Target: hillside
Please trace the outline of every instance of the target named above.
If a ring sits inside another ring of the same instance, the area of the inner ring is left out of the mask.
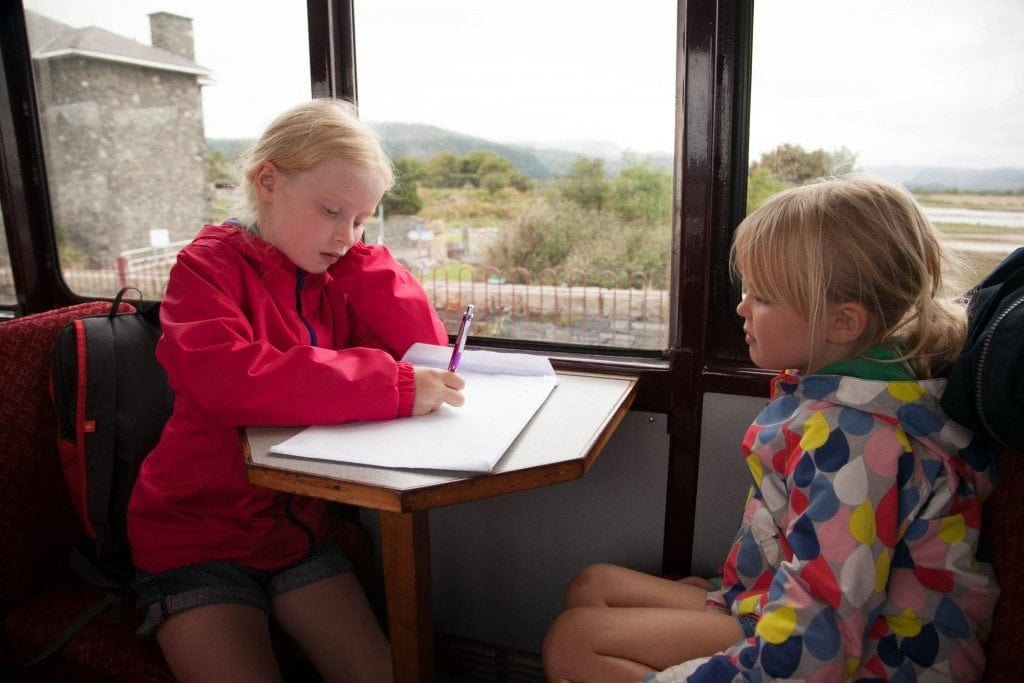
[[[457,133],[429,125],[402,123],[383,123],[374,124],[380,135],[385,148],[393,159],[404,156],[427,159],[442,151],[450,151],[460,156],[475,150],[489,151],[508,159],[521,172],[533,178],[542,179],[551,177],[551,172],[537,157],[532,150],[523,147],[511,146]]]
[[[955,190],[980,193],[987,192],[1018,192],[1024,190],[1024,169],[1007,167],[983,169],[972,168],[888,166],[864,168],[866,172],[884,176],[902,184],[909,189],[917,191],[946,191]]]
[[[486,150],[507,158],[521,172],[534,179],[542,180],[564,174],[577,156],[603,158],[608,176],[616,175],[622,166],[622,150],[608,142],[566,144],[565,148],[537,147],[526,144],[512,144],[500,143],[423,124],[387,122],[375,125],[389,154],[394,158],[405,156],[427,159],[442,151],[451,151],[461,156],[474,150]],[[996,193],[1024,191],[1024,169],[1007,167],[986,169],[892,166],[864,167],[865,172],[881,175],[900,183],[912,190],[931,191],[991,192]],[[208,149],[221,151],[231,158],[252,144],[253,139],[207,139]],[[656,167],[672,171],[672,156],[666,153],[641,154]]]
[[[374,125],[381,137],[383,145],[392,158],[407,156],[423,159],[427,159],[443,151],[450,151],[462,156],[474,150],[487,150],[508,159],[521,172],[534,179],[543,180],[565,173],[575,159],[582,155],[604,159],[608,176],[614,176],[622,166],[622,152],[614,145],[604,142],[596,142],[575,146],[571,149],[541,148],[528,145],[504,144],[427,125],[389,122]],[[212,138],[207,140],[207,149],[218,150],[232,158],[253,144],[256,140]],[[657,167],[672,170],[672,159],[670,154],[645,155]]]

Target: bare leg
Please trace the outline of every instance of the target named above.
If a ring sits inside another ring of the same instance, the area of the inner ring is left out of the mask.
[[[237,604],[215,604],[194,608],[171,616],[157,631],[156,638],[176,679],[184,683],[280,682],[281,677],[271,643],[266,615],[256,607]]]
[[[354,574],[350,573],[334,576],[276,596],[272,602],[274,616],[281,626],[303,649],[326,682],[363,681],[375,683],[392,680],[390,647],[378,623]]]
[[[570,581],[565,598],[565,608],[587,606],[628,607],[669,607],[704,611],[707,589],[704,585],[692,585],[696,582],[671,580],[626,568],[608,564],[595,564],[585,568]]]
[[[633,608],[577,607],[568,610],[557,618],[548,633],[544,643],[543,658],[549,682],[560,681],[614,683],[621,681],[637,682],[647,673],[661,670],[684,661],[713,654],[742,639],[742,633],[734,616],[719,613],[675,608],[641,607]]]
[[[679,581],[664,578],[609,564],[595,564],[584,569],[569,583],[565,599],[566,611],[556,619],[548,633],[543,646],[544,665],[551,682],[566,680],[583,683],[587,681],[637,681],[647,674],[687,660],[716,653],[743,638],[739,626],[731,615],[705,611],[708,583],[693,577]]]

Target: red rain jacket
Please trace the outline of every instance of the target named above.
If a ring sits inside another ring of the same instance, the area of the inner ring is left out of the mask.
[[[322,542],[326,527],[323,501],[252,486],[247,480],[237,427],[251,425],[305,425],[388,419],[411,414],[415,391],[412,366],[396,360],[415,342],[447,344],[446,332],[418,282],[381,246],[356,245],[324,274],[309,274],[298,269],[284,254],[244,229],[229,225],[207,227],[178,255],[160,311],[163,334],[156,351],[175,393],[173,413],[157,446],[143,462],[128,509],[128,528],[135,565],[150,574],[197,562],[230,561],[273,572],[301,559]]]

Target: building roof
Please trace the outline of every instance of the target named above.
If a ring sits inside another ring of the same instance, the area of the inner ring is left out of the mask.
[[[33,59],[46,59],[72,55],[125,63],[150,68],[196,75],[202,81],[212,80],[212,71],[180,55],[142,43],[97,27],[75,28],[26,9],[25,16]]]

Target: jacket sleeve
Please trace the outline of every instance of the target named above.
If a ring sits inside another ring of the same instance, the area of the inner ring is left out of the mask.
[[[835,422],[823,416],[832,408],[803,414],[779,430],[770,443],[757,445],[761,452],[775,455],[758,459],[764,471],[759,487],[764,501],[776,516],[784,512],[785,525],[779,529],[779,562],[765,598],[755,636],[714,655],[688,673],[687,681],[803,679],[825,676],[821,680],[844,680],[848,663],[861,661],[878,606],[883,602],[898,531],[895,508],[897,500],[896,463],[904,447],[890,425],[874,424],[874,446],[891,452],[875,453],[876,462],[892,461],[892,473],[880,473],[878,467],[869,466],[841,429],[828,427]],[[739,554],[763,552],[753,534]],[[795,423],[801,425],[802,433],[788,429]]]
[[[416,342],[444,345],[448,343],[448,337],[443,325],[421,286],[408,270],[401,266],[384,246],[372,246],[358,243],[328,271],[333,278],[328,290],[332,297],[345,297],[349,311],[351,327],[349,342],[353,345],[380,348],[399,358]],[[390,295],[382,296],[387,291]]]
[[[267,303],[246,290],[235,273],[250,266],[229,254],[210,251],[199,256],[185,249],[174,266],[160,312],[163,335],[156,352],[167,372],[173,389],[186,399],[176,398],[176,411],[182,408],[199,411],[203,420],[236,426],[333,424],[356,420],[390,419],[410,413],[415,390],[412,367],[380,349],[361,347],[333,349],[266,339],[253,328],[250,311]]]

